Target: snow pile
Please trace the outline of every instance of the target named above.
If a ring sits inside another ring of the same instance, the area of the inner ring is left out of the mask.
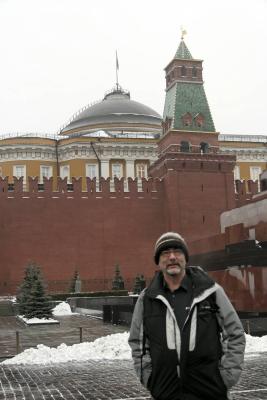
[[[56,348],[51,348],[41,344],[34,348],[28,349],[11,359],[6,360],[1,364],[48,364],[73,361],[102,360],[126,360],[131,359],[131,352],[128,343],[129,332],[125,332],[106,336],[95,340],[94,342],[88,342],[67,346],[66,344],[62,344]],[[247,342],[246,349],[246,354],[249,355],[252,353],[267,352],[267,335],[262,337],[253,337],[249,335],[246,335]]]
[[[5,301],[10,301],[14,303],[16,302],[16,297],[14,296],[0,296],[0,302],[2,301],[7,302]]]
[[[28,319],[21,315],[18,315],[18,319],[19,318],[24,321],[27,325],[31,325],[44,324],[58,323],[58,321],[54,319],[50,318],[32,318]]]
[[[71,315],[73,314],[71,310],[70,305],[66,302],[61,302],[52,310],[52,314],[55,316],[62,316]],[[51,318],[45,319],[47,318],[34,318],[28,319],[23,316],[19,315],[18,317],[21,319],[28,325],[46,324],[53,323],[57,323],[59,322],[55,319]]]
[[[38,348],[32,348],[28,349],[11,359],[6,360],[1,364],[49,364],[62,362],[75,361],[100,360],[127,360],[131,358],[131,354],[128,342],[128,332],[124,332],[106,336],[97,339],[93,342],[88,342],[67,346],[66,344],[62,344],[56,348],[51,348],[41,344],[36,347]]]
[[[70,306],[67,302],[60,302],[53,310],[53,315],[56,316],[62,316],[71,315],[72,313]]]
[[[260,337],[255,337],[250,335],[246,335],[246,353],[266,352],[267,352],[267,335]]]

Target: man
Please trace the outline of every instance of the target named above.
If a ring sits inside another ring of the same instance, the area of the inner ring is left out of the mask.
[[[136,372],[141,382],[151,393],[155,400],[229,400],[229,389],[237,383],[242,369],[245,345],[245,337],[242,325],[234,309],[222,288],[216,283],[199,267],[185,267],[189,257],[186,241],[177,233],[169,232],[162,235],[156,242],[154,256],[155,262],[159,267],[159,271],[155,276],[148,288],[141,293],[135,307],[129,339]]]

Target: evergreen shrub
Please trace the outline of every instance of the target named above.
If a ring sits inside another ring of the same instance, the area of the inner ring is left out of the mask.
[[[50,298],[45,292],[45,286],[42,278],[41,271],[39,266],[33,262],[32,262],[27,265],[25,272],[25,275],[23,281],[18,290],[17,301],[19,314],[23,316],[28,319],[35,318],[52,318],[52,307],[50,302]]]

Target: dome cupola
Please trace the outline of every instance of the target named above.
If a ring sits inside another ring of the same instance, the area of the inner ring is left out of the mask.
[[[112,90],[106,93],[102,101],[84,108],[74,116],[71,120],[60,132],[60,134],[70,136],[81,136],[102,130],[111,133],[111,135],[133,133],[153,133],[157,134],[161,133],[161,128],[162,118],[158,113],[149,107],[139,102],[132,100],[129,92],[117,85]]]

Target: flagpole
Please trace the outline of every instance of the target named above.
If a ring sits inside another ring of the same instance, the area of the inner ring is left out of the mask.
[[[117,50],[116,51],[116,87],[118,92],[119,83],[118,85],[118,73],[119,65],[118,61]]]

